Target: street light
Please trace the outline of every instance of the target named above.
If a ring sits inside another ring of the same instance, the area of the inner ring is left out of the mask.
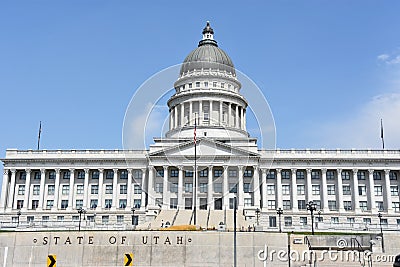
[[[312,235],[314,235],[314,211],[316,211],[316,205],[313,201],[309,201],[309,203],[307,203],[307,210],[309,210],[311,214],[311,221],[312,231]]]
[[[135,208],[133,207],[131,208],[132,214],[132,226],[134,226],[134,218]]]
[[[279,232],[281,233],[282,232],[281,223],[281,216],[283,213],[283,212],[282,208],[278,208],[277,211],[277,213],[279,217]]]
[[[259,226],[259,222],[260,210],[258,207],[255,211],[256,213],[256,220],[257,226]]]
[[[21,209],[18,209],[17,214],[18,218],[17,216],[17,228],[19,225],[20,221],[20,217],[22,213],[21,214]]]
[[[81,227],[82,214],[85,214],[86,212],[86,210],[81,207],[78,209],[79,217],[79,222],[78,231],[80,231]]]

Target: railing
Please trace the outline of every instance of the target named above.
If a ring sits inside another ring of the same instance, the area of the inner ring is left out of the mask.
[[[315,267],[316,265],[316,261],[317,257],[315,256],[314,258],[314,251],[313,251],[311,243],[308,237],[309,236],[305,236],[304,241],[305,244],[307,245],[310,252],[309,265],[310,267],[313,266]]]
[[[365,256],[366,256],[364,248],[361,245],[357,239],[358,238],[351,238],[351,247],[354,251],[354,249],[358,251],[358,258],[361,265],[361,266],[365,267],[366,261]],[[372,263],[371,254],[367,254],[368,258],[367,261],[368,267],[372,267]]]
[[[174,225],[179,212],[179,207],[178,207],[173,219],[171,225],[172,227]]]
[[[209,207],[208,212],[206,225],[206,229],[208,229],[209,222],[211,210]]]

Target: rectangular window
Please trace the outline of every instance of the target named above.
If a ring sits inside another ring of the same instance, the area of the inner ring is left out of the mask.
[[[305,200],[298,200],[298,209],[301,210],[306,210],[306,204]]]
[[[376,206],[377,210],[378,208],[378,211],[384,211],[384,203],[381,201],[376,201],[375,205],[376,203]]]
[[[156,193],[163,193],[163,183],[156,183]]]
[[[120,194],[125,195],[123,194],[127,194],[127,185],[125,184],[120,184]]]
[[[327,191],[328,195],[334,195],[336,194],[335,189],[335,185],[328,185],[327,187]]]
[[[57,217],[57,221],[61,222],[64,221],[64,216],[60,216],[62,215],[58,216]]]
[[[243,186],[244,193],[250,193],[251,191],[251,184],[249,183],[244,183],[244,188]]]
[[[317,210],[320,210],[321,208],[321,201],[319,200],[313,200],[316,206]]]
[[[56,172],[54,171],[49,171],[49,179],[52,180],[56,178]]]
[[[217,193],[222,193],[222,183],[214,183],[214,192]]]
[[[252,198],[244,198],[244,205],[245,207],[249,207],[252,206]]]
[[[343,185],[343,195],[351,195],[351,187],[348,185]]]
[[[376,180],[381,180],[381,176],[382,176],[380,171],[374,171],[373,175],[373,179]]]
[[[127,200],[125,199],[120,199],[119,202],[119,208],[121,209],[125,209],[127,205]]]
[[[136,184],[134,186],[134,194],[141,194],[142,193],[142,189],[140,185]]]
[[[392,202],[392,207],[395,212],[400,212],[400,202]]]
[[[283,170],[281,173],[282,180],[283,179],[290,179],[290,171],[288,170]]]
[[[358,186],[359,195],[361,196],[365,196],[367,193],[366,194],[367,190],[366,192],[366,186],[362,185],[364,186]]]
[[[399,190],[398,186],[390,186],[391,194],[391,196],[398,196],[399,194]]]
[[[193,184],[191,183],[185,183],[185,193],[192,193],[193,191]]]
[[[33,179],[38,180],[42,179],[41,178],[41,173],[39,171],[35,171],[34,174],[34,175]]]
[[[98,205],[98,200],[96,199],[91,199],[90,204],[90,208],[92,209],[96,209]]]
[[[351,201],[344,201],[344,208],[347,212],[348,211],[352,210],[352,205]]]
[[[303,170],[297,170],[296,175],[296,179],[305,179],[305,171]]]
[[[141,206],[141,199],[134,199],[134,207],[136,208],[140,208]],[[161,202],[162,204],[162,200],[161,198]]]
[[[99,171],[95,170],[93,171],[92,171],[91,175],[92,179],[99,179]]]
[[[120,179],[128,179],[128,171],[126,170],[121,170],[120,173]]]
[[[220,169],[216,169],[215,171],[214,169],[214,177],[217,178],[222,176],[223,172],[224,171]]]
[[[98,194],[98,185],[91,185],[91,194]]]
[[[178,203],[178,199],[176,198],[171,198],[170,201],[170,209],[177,209]]]
[[[68,195],[69,193],[69,185],[62,185],[62,195]]]
[[[300,217],[300,224],[304,226],[307,225],[307,217]]]
[[[26,172],[25,171],[21,171],[19,176],[20,178],[20,180],[26,180]]]
[[[342,175],[342,180],[350,180],[350,171],[342,171],[341,177]]]
[[[77,179],[84,179],[85,177],[85,172],[81,170],[77,172]]]
[[[334,200],[329,200],[328,203],[329,210],[333,211],[336,210],[337,210],[336,203],[336,201]]]
[[[349,217],[347,218],[347,222],[352,228],[353,226],[353,225],[355,222],[355,218],[353,217]]]
[[[102,218],[102,224],[108,224],[109,222],[109,216],[107,215],[103,215]]]
[[[156,177],[164,177],[164,169],[157,169],[156,172]]]
[[[230,183],[229,185],[230,191],[229,189],[229,193],[237,193],[237,184]]]
[[[25,193],[25,185],[19,185],[18,190],[18,195],[24,195]]]
[[[374,186],[374,190],[375,196],[382,196],[382,191],[383,193],[382,189],[382,186]]]
[[[290,185],[282,185],[282,195],[290,195]]]
[[[24,200],[17,200],[17,209],[22,209],[23,207]]]
[[[39,204],[39,200],[32,200],[32,209],[34,210],[38,208]]]
[[[339,222],[339,218],[337,217],[331,217],[331,223],[334,224],[338,224]]]
[[[291,208],[291,201],[289,200],[283,200],[283,210],[290,210]]]
[[[33,188],[33,195],[39,195],[40,193],[40,185],[34,185]]]
[[[329,170],[329,172],[328,170],[326,174],[327,180],[334,180],[335,178],[335,171],[331,170]]]
[[[318,185],[312,185],[312,194],[315,195],[320,195],[320,186]]]
[[[275,200],[268,200],[268,209],[271,210],[275,210],[276,208],[276,204]]]
[[[213,82],[213,87],[216,88],[217,86],[217,82]]]
[[[229,209],[234,209],[234,207],[235,201],[234,203],[235,198],[229,198]],[[238,204],[239,203],[236,203],[236,208]]]
[[[244,171],[244,172],[243,176],[246,177],[253,177],[253,170],[251,169],[247,169],[245,170]]]
[[[275,185],[267,185],[267,195],[275,195]]]
[[[200,82],[196,82],[196,87],[200,87]]]
[[[124,215],[117,215],[117,223],[122,224],[124,221]]]
[[[269,216],[269,227],[277,227],[276,222],[276,216]]]
[[[367,225],[370,224],[371,224],[371,218],[363,218],[363,223]]]
[[[269,170],[266,176],[267,179],[275,179],[276,177],[276,172],[274,170],[270,170],[270,172]]]
[[[190,170],[185,170],[185,177],[193,177],[194,176],[194,172]]]
[[[397,180],[397,173],[393,171],[390,171],[389,176],[390,180]]]
[[[113,192],[113,185],[106,185],[105,190],[105,194],[112,194]]]
[[[284,219],[284,225],[287,227],[291,227],[292,225],[292,217],[288,216],[285,216]]]
[[[189,89],[192,88],[193,84],[192,86],[192,83],[189,83],[188,86]]]
[[[140,179],[142,179],[143,173],[141,170],[134,170],[133,173],[133,178],[137,180]]]
[[[225,87],[225,83],[221,83],[221,88],[224,88]]]
[[[106,173],[106,179],[113,179],[114,175],[114,171],[112,170],[107,170]]]
[[[62,200],[61,203],[61,209],[66,209],[68,206],[68,200]]]
[[[208,177],[208,169],[202,169],[199,173],[200,175],[198,176],[203,177]]]
[[[321,178],[321,174],[320,171],[314,170],[312,170],[311,174],[311,178],[314,179],[319,179]]]
[[[237,170],[229,170],[229,177],[233,177],[231,178],[236,177],[237,177]]]
[[[84,185],[77,185],[76,192],[76,194],[80,195],[84,194]]]
[[[42,216],[42,221],[44,222],[48,222],[49,220],[49,216]]]
[[[54,200],[47,200],[46,203],[46,209],[51,209],[52,208],[54,204]]]
[[[105,199],[105,206],[103,206],[107,209],[110,209],[112,206],[112,199]]]
[[[207,188],[208,184],[206,183],[200,183],[200,193],[207,193]]]
[[[297,185],[297,194],[300,195],[305,195],[305,186],[303,185]]]
[[[204,82],[204,87],[207,88],[208,88],[208,82]]]
[[[365,180],[366,178],[366,172],[364,171],[359,171],[358,170],[357,175],[358,180]]]
[[[359,202],[360,210],[363,211],[367,211],[368,209],[367,205],[367,201],[361,201]]]
[[[178,177],[179,173],[179,170],[177,169],[171,169],[170,172],[170,177]]]
[[[82,199],[78,199],[77,201],[76,199],[76,209],[79,209],[83,207],[83,200]]]
[[[63,179],[70,179],[70,171],[63,171],[62,174]]]
[[[173,193],[178,193],[178,183],[172,183],[170,186],[170,192]]]

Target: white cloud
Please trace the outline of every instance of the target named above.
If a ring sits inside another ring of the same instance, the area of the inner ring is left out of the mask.
[[[378,56],[377,59],[381,61],[386,61],[389,57],[390,56],[386,54],[382,54]]]
[[[377,57],[378,60],[385,63],[389,65],[393,65],[398,64],[400,63],[400,56],[397,52],[396,54],[388,55],[390,54],[382,54],[378,56]]]

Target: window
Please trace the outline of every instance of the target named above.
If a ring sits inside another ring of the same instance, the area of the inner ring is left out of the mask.
[[[368,209],[367,205],[367,201],[361,201],[359,202],[360,210],[363,211],[367,211]]]
[[[68,200],[61,200],[61,209],[66,209],[68,206]]]
[[[200,193],[207,193],[207,188],[208,184],[206,183],[200,183]]]
[[[342,171],[341,176],[342,176],[342,180],[350,180],[350,171]]]
[[[269,216],[269,227],[276,227],[276,217],[274,216]]]
[[[390,180],[397,180],[397,173],[393,171],[390,171],[389,176]]]
[[[237,171],[235,170],[229,170],[229,177],[237,177]]]
[[[362,185],[364,186],[359,186],[358,189],[360,197],[361,196],[365,196],[366,194],[366,186]]]
[[[178,193],[178,183],[172,183],[170,186],[170,192],[173,193]]]
[[[81,170],[77,172],[77,179],[84,179],[85,177],[85,172]]]
[[[98,194],[98,185],[91,185],[91,194]]]
[[[363,218],[363,223],[367,225],[370,224],[371,224],[371,218]]]
[[[142,179],[143,174],[141,170],[134,170],[133,173],[133,178],[137,180],[138,179]]]
[[[266,178],[269,179],[275,179],[276,178],[276,174],[274,170],[271,170],[267,173]]]
[[[374,186],[374,190],[375,196],[382,196],[382,186]]]
[[[251,191],[251,184],[249,183],[244,183],[244,188],[243,186],[244,193],[250,193]]]
[[[312,170],[311,174],[311,178],[314,179],[320,179],[321,174],[320,171]]]
[[[352,210],[352,205],[351,201],[344,201],[344,208],[347,212],[348,211]]]
[[[90,208],[92,209],[96,209],[98,205],[98,200],[96,199],[91,199],[90,204]]]
[[[392,207],[395,212],[400,212],[400,202],[392,202]]]
[[[92,179],[99,179],[99,171],[98,170],[94,170],[93,172],[92,170]]]
[[[33,188],[33,195],[39,195],[40,193],[40,185],[34,185]]]
[[[134,207],[136,208],[140,208],[141,206],[141,199],[134,199]]]
[[[400,227],[400,219],[397,219],[397,226]]]
[[[192,83],[189,83],[188,86],[188,88],[192,88]]]
[[[113,185],[106,185],[105,188],[105,194],[112,194],[113,192]]]
[[[214,177],[221,177],[223,173],[223,170],[219,169],[215,169],[217,170],[214,170]]]
[[[109,216],[107,215],[103,215],[102,218],[102,223],[104,224],[108,224],[109,220]]]
[[[76,202],[76,209],[79,209],[83,207],[83,200],[81,199],[77,199]]]
[[[185,183],[185,192],[188,193],[192,193],[193,191],[193,184],[191,183]]]
[[[348,185],[343,185],[343,195],[351,195],[351,187]]]
[[[329,210],[332,210],[330,211],[335,210],[337,209],[336,205],[336,201],[334,200],[329,200],[328,203]]]
[[[244,198],[244,205],[245,207],[249,207],[252,206],[252,199],[250,198]]]
[[[124,215],[117,215],[117,223],[121,223],[120,224],[124,222]]]
[[[127,185],[125,184],[120,184],[120,194],[127,194]]]
[[[357,176],[358,180],[365,180],[366,178],[366,172],[364,171],[358,171]]]
[[[20,174],[20,180],[26,180],[26,172],[25,171],[21,171]]]
[[[328,170],[326,174],[327,180],[334,180],[335,178],[335,171],[329,170],[329,172]]]
[[[234,207],[235,201],[234,203],[235,198],[229,198],[229,209],[234,209]],[[236,206],[237,208],[237,204],[238,204],[236,201]]]
[[[288,170],[283,170],[281,173],[282,179],[290,179],[290,171]]]
[[[399,190],[398,186],[390,186],[391,194],[391,196],[398,196],[399,194]]]
[[[119,208],[122,209],[126,208],[127,204],[127,200],[125,199],[120,199],[119,202]]]
[[[17,209],[22,209],[23,207],[24,200],[17,200]]]
[[[110,209],[112,206],[112,199],[105,199],[105,207],[106,209]]]
[[[38,209],[39,204],[39,200],[32,200],[32,208],[34,211],[37,207]]]
[[[178,203],[178,199],[176,198],[171,198],[170,201],[170,208],[173,209],[177,209]]]
[[[46,203],[46,209],[51,209],[52,208],[54,204],[54,200],[47,200]]]
[[[282,195],[290,195],[290,185],[282,185]]]
[[[62,195],[68,195],[69,193],[69,185],[62,185]]]
[[[304,226],[307,225],[307,217],[300,217],[300,224]]]
[[[200,87],[200,82],[196,82],[196,87]]]
[[[214,192],[217,193],[222,193],[222,183],[214,183]]]
[[[306,204],[305,200],[298,200],[298,209],[301,210],[306,210]]]
[[[276,208],[276,204],[275,200],[268,200],[268,209],[273,210],[277,209]]]
[[[320,210],[321,208],[321,201],[319,200],[313,200],[313,201],[316,206],[317,210]]]
[[[208,177],[208,170],[206,169],[204,169],[200,171],[200,175],[198,176],[203,177]]]
[[[283,200],[283,210],[290,210],[291,208],[291,201],[289,200]]]
[[[164,169],[157,169],[156,172],[156,177],[164,177]]]
[[[64,221],[64,216],[57,216],[57,221]]]
[[[379,171],[374,171],[373,174],[373,179],[376,180],[381,180],[381,172]]]
[[[286,216],[284,218],[284,226],[288,227],[292,226],[292,217]]]
[[[225,84],[223,83],[221,83],[221,88],[224,88]]]
[[[62,174],[63,179],[70,179],[70,171],[63,171]]]
[[[298,170],[296,173],[296,178],[299,179],[305,179],[305,174],[304,170]]]
[[[194,176],[194,172],[189,170],[185,170],[185,177],[193,177]]]
[[[49,179],[52,180],[56,178],[56,172],[54,171],[49,171]]]
[[[178,177],[179,173],[179,170],[177,169],[171,169],[170,172],[170,177]]]
[[[376,201],[375,205],[376,203],[376,206],[377,210],[378,208],[378,211],[383,211],[384,209],[384,205],[382,201]]]
[[[76,191],[76,195],[77,194],[79,195],[84,194],[84,185],[77,185]]]
[[[312,194],[315,195],[320,195],[320,186],[318,185],[312,185]]]
[[[246,169],[244,172],[244,177],[253,177],[253,170],[251,169]]]
[[[41,173],[39,171],[35,171],[34,174],[34,175],[33,179],[38,180],[42,179],[41,178]]]
[[[336,194],[335,191],[335,185],[328,185],[327,187],[327,191],[328,195],[335,195]]]
[[[156,183],[156,193],[163,193],[163,183]]]
[[[208,82],[204,82],[204,87],[207,88],[208,88]]]
[[[297,194],[300,195],[305,195],[305,186],[303,185],[297,185]]]
[[[267,195],[274,195],[275,193],[275,185],[267,185]]]
[[[113,179],[114,175],[114,171],[112,170],[107,170],[106,173],[106,179]]]
[[[49,220],[49,216],[42,216],[42,221],[44,222],[48,222]]]
[[[347,219],[347,223],[352,227],[355,222],[355,218],[353,217],[348,217]]]
[[[121,170],[120,173],[120,179],[128,179],[128,171],[126,170]]]
[[[229,189],[229,193],[237,193],[237,184],[230,183],[229,185],[230,191]]]
[[[213,86],[214,88],[217,87],[217,82],[213,82]]]
[[[205,121],[209,121],[209,115],[208,110],[204,110],[204,114],[203,119]]]
[[[334,224],[338,224],[339,222],[339,218],[337,217],[331,217],[331,223]]]
[[[142,189],[140,185],[136,184],[134,186],[134,194],[141,194],[142,193]]]
[[[25,193],[25,185],[19,185],[18,190],[18,195],[24,195]]]

